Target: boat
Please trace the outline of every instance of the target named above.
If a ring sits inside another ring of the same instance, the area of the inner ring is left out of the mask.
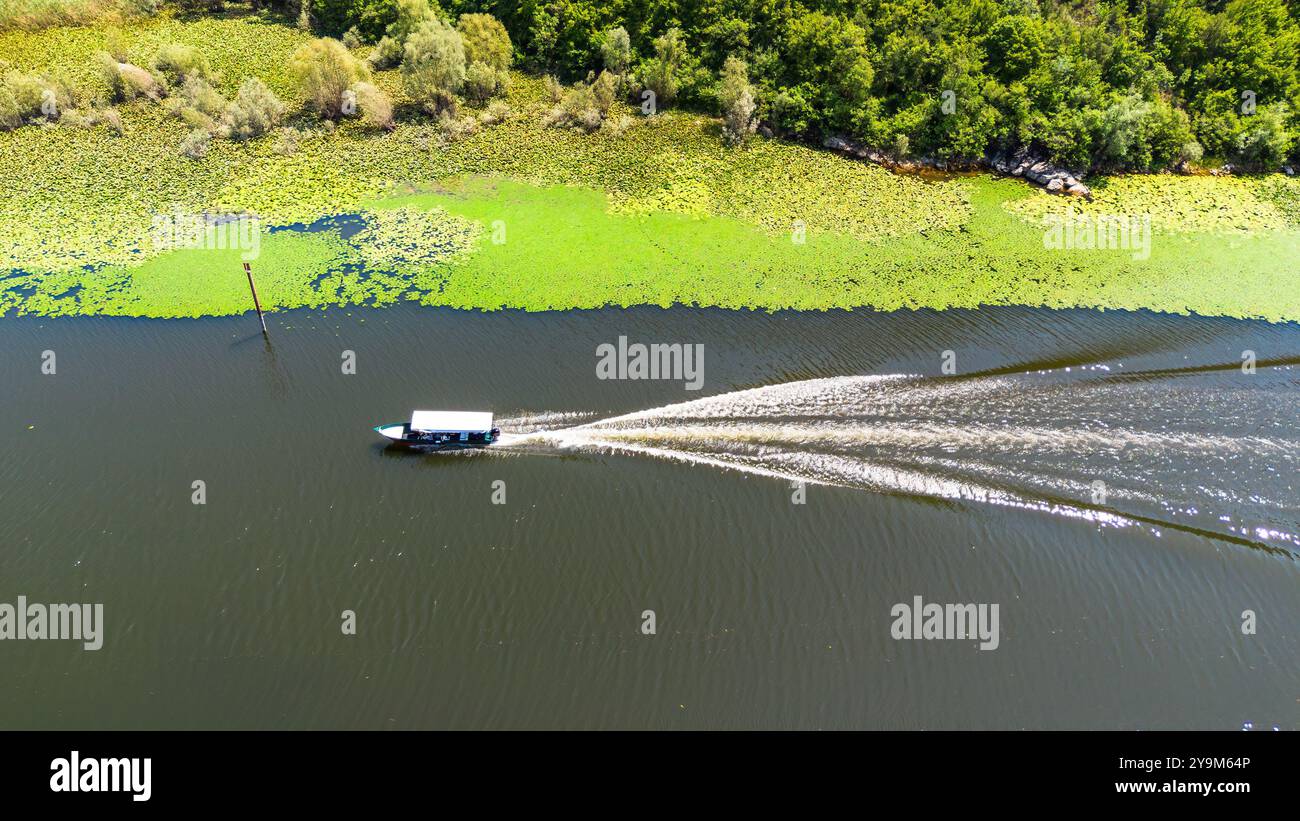
[[[488,412],[441,411],[415,410],[409,422],[392,423],[376,426],[372,429],[390,441],[390,445],[425,450],[480,448],[491,444],[500,437],[500,430],[493,426],[493,414]]]

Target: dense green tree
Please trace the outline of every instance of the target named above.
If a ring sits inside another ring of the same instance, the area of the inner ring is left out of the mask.
[[[1040,18],[1023,15],[1011,15],[997,20],[984,40],[984,46],[991,74],[1004,84],[1023,79],[1041,66],[1048,56],[1049,48],[1044,24]]]
[[[965,162],[979,159],[984,156],[997,137],[999,117],[998,110],[985,99],[985,86],[997,86],[996,82],[982,74],[977,59],[977,50],[972,48],[953,55],[953,59],[940,84],[942,88],[937,98],[930,101],[929,126],[924,135],[927,139],[919,148],[926,152],[932,151],[940,158]]]
[[[527,68],[551,73],[569,82],[592,77],[602,69],[634,76],[664,102],[710,107],[717,98],[719,74],[730,56],[746,64],[760,119],[777,132],[816,139],[841,134],[898,153],[969,161],[985,151],[1025,147],[1071,167],[1158,169],[1204,155],[1254,168],[1271,168],[1300,156],[1300,4],[1286,0],[442,0],[440,7],[425,0],[311,0],[317,29],[339,36],[353,25],[367,41],[386,34],[395,39],[382,52],[390,57],[427,18],[492,15]],[[293,0],[262,0],[293,15]],[[467,42],[467,67],[480,60],[475,44]],[[475,88],[486,83],[486,72],[478,69]]]
[[[798,89],[811,108],[807,127],[819,131],[831,131],[863,125],[869,118],[868,102],[874,73],[863,29],[856,24],[841,17],[815,12],[797,17],[789,27],[782,45],[783,55],[775,82],[775,91]]]
[[[378,39],[397,16],[398,0],[311,0],[310,11],[319,30],[332,34],[341,35],[354,26],[364,38],[373,41]]]
[[[1275,169],[1286,159],[1294,141],[1294,135],[1288,131],[1286,120],[1286,105],[1274,104],[1260,111],[1247,122],[1238,134],[1233,158],[1246,169],[1258,171]]]
[[[391,22],[386,27],[383,33],[404,47],[409,36],[424,24],[442,17],[441,9],[434,0],[395,0],[395,8]]]

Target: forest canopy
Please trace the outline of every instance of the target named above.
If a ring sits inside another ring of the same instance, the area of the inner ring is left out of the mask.
[[[1259,170],[1274,170],[1300,153],[1300,6],[1279,0],[1081,0],[549,0],[442,0],[442,12],[452,19],[465,12],[486,12],[504,22],[521,63],[573,80],[601,70],[606,32],[621,26],[630,39],[632,70],[663,69],[656,62],[656,40],[676,29],[684,43],[670,69],[679,104],[715,107],[721,71],[729,56],[747,63],[761,121],[775,132],[817,139],[834,133],[900,155],[963,161],[1023,146],[1072,168],[1156,170],[1212,158]],[[340,31],[352,26],[376,36],[395,16],[396,0],[311,0],[320,25]]]
[[[964,164],[1021,149],[1077,171],[1150,171],[1227,163],[1242,171],[1272,171],[1300,163],[1300,2],[1261,0],[432,0],[249,0],[254,9],[271,8],[324,35],[377,46],[371,63],[378,69],[401,62],[402,42],[421,21],[409,11],[417,6],[451,26],[467,18],[473,38],[503,25],[509,53],[480,56],[466,65],[468,88],[481,98],[500,85],[507,63],[592,88],[604,71],[634,105],[645,91],[654,92],[656,106],[683,106],[722,114],[730,136],[741,140],[747,128],[819,142],[835,135],[894,156]],[[192,13],[220,12],[226,0],[176,0]],[[120,3],[152,7],[157,0],[40,0],[47,3]]]

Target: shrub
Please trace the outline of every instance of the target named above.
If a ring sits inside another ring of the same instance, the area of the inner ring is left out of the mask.
[[[1149,101],[1136,94],[1130,94],[1116,101],[1101,113],[1094,165],[1103,168],[1126,168],[1149,171],[1172,166],[1190,159],[1190,153],[1199,156],[1199,146],[1195,143],[1187,115],[1162,98]]]
[[[392,131],[395,127],[392,104],[387,95],[380,89],[370,83],[363,82],[357,84],[354,88],[359,113],[362,119],[368,126],[386,131]]]
[[[1243,127],[1237,136],[1234,160],[1247,170],[1258,171],[1275,171],[1285,162],[1291,147],[1293,137],[1286,128],[1286,105],[1274,104],[1258,111],[1255,115],[1243,118]]]
[[[601,134],[616,138],[621,136],[635,124],[634,120],[626,114],[615,117],[608,117],[602,122],[599,130]]]
[[[290,127],[286,127],[279,130],[279,137],[273,149],[276,153],[282,156],[290,156],[296,153],[300,147],[300,143],[303,133],[296,128]]]
[[[238,140],[252,139],[268,132],[279,124],[286,110],[284,103],[258,78],[248,78],[241,86],[234,100],[227,106],[224,117],[223,130],[230,138]]]
[[[155,101],[161,99],[166,93],[165,87],[158,83],[155,77],[143,68],[130,64],[121,64],[119,68],[120,75],[125,84],[130,90],[133,96],[144,96]]]
[[[60,113],[73,107],[68,91],[60,84],[47,78],[34,75],[28,75],[15,70],[5,72],[0,84],[0,130],[8,130],[40,120],[51,121],[59,119]]]
[[[460,91],[465,81],[466,69],[464,45],[460,33],[439,18],[423,22],[406,40],[402,68],[403,81],[409,95],[430,111],[438,111],[454,105],[454,95]]]
[[[4,85],[12,95],[18,111],[24,120],[36,119],[42,116],[42,106],[49,98],[51,87],[39,77],[12,70],[4,75]]]
[[[196,110],[210,117],[219,117],[224,113],[228,104],[224,97],[205,80],[199,77],[191,75],[186,78],[182,87],[180,97],[188,107]]]
[[[568,127],[577,128],[587,132],[592,132],[601,126],[603,118],[596,96],[591,86],[579,82],[567,92],[558,105],[549,112],[544,119],[544,124],[550,127]]]
[[[472,64],[476,62],[483,63],[497,71],[506,71],[510,66],[513,54],[512,44],[505,28],[496,18],[488,14],[462,14],[459,19],[457,29],[462,36],[466,61]]]
[[[124,126],[119,113],[116,108],[109,107],[99,112],[98,117],[98,121],[107,130],[115,136],[123,136],[125,132]]]
[[[1136,93],[1117,100],[1106,109],[1103,115],[1098,147],[1095,157],[1095,163],[1107,167],[1118,167],[1128,164],[1147,165],[1140,153],[1147,147],[1143,137],[1152,111],[1151,106]]]
[[[129,63],[119,62],[106,52],[101,52],[97,55],[101,72],[110,92],[110,99],[118,101],[127,101],[143,96],[156,101],[164,96],[165,90],[149,72],[142,68]]]
[[[7,131],[20,127],[24,122],[14,94],[6,86],[0,85],[0,131]]]
[[[113,136],[124,136],[125,130],[119,112],[114,108],[108,108],[94,108],[84,111],[73,109],[66,110],[60,118],[60,125],[89,129],[100,125]]]
[[[814,116],[811,106],[798,89],[781,89],[774,94],[766,105],[768,118],[783,134],[799,133],[806,130]]]
[[[157,13],[159,8],[159,0],[125,0],[124,7],[131,15],[143,17],[146,16],[151,16]]]
[[[70,128],[89,129],[95,125],[97,121],[93,112],[88,114],[84,113],[77,109],[73,108],[62,111],[59,120],[59,126]]]
[[[601,39],[600,44],[601,55],[605,69],[619,78],[626,76],[631,60],[631,50],[629,34],[624,27],[620,26],[606,32]]]
[[[402,61],[403,49],[402,43],[391,36],[385,35],[378,42],[367,59],[371,67],[375,69],[386,69],[397,65]]]
[[[180,150],[182,155],[195,160],[201,159],[206,156],[210,145],[211,137],[208,131],[201,129],[194,129],[188,133],[181,143]]]
[[[680,75],[686,60],[686,46],[681,30],[672,27],[663,35],[654,40],[655,56],[643,62],[640,72],[640,80],[643,86],[654,93],[657,105],[671,103],[677,96],[680,86]]]
[[[591,86],[596,105],[603,117],[607,114],[614,100],[618,81],[609,71],[605,70],[595,79]]]
[[[357,83],[369,79],[369,73],[365,65],[351,54],[339,41],[329,38],[321,38],[305,44],[296,51],[290,63],[290,72],[296,79],[309,106],[323,117],[331,120],[340,116],[345,92]]]
[[[721,74],[718,94],[719,102],[724,121],[723,128],[724,141],[729,145],[739,145],[756,130],[757,122],[753,87],[749,84],[747,66],[743,61],[731,56],[725,61]]]
[[[355,24],[342,35],[341,41],[345,47],[351,50],[360,48],[363,44],[362,38]]]
[[[439,145],[445,146],[468,138],[477,132],[479,124],[477,119],[473,117],[456,118],[450,111],[445,110],[439,114]]]
[[[544,76],[544,84],[548,97],[552,103],[559,103],[564,97],[565,91],[562,85],[554,76],[548,74]]]
[[[491,97],[504,87],[503,79],[503,73],[482,62],[472,62],[466,72],[464,90],[467,97],[477,101],[484,101]]]
[[[404,45],[409,36],[427,22],[440,19],[439,15],[440,9],[428,0],[396,0],[395,20],[385,29],[385,35],[395,40],[400,46]]]
[[[218,128],[218,123],[214,118],[192,107],[184,105],[181,100],[173,100],[171,110],[174,115],[180,119],[192,130],[202,130],[210,134]]]
[[[181,85],[187,77],[192,76],[202,79],[213,79],[213,74],[209,62],[197,49],[185,45],[170,43],[160,47],[152,63],[153,71],[167,87],[175,87]]]
[[[503,101],[499,100],[493,100],[479,116],[480,123],[486,126],[493,126],[505,122],[511,116],[511,109],[509,105]]]
[[[1193,137],[1189,118],[1185,112],[1176,108],[1163,98],[1157,98],[1154,102],[1152,121],[1145,137],[1151,146],[1150,158],[1145,170],[1153,171],[1186,163],[1199,161],[1202,151]]]
[[[95,60],[100,76],[109,89],[109,99],[125,99],[127,90],[119,69],[119,60],[107,51],[100,51],[95,54]]]

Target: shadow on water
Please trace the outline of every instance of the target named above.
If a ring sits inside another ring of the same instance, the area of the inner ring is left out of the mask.
[[[265,334],[258,330],[231,343],[228,348],[233,351],[240,351],[261,342],[261,354],[262,372],[274,397],[282,399],[288,396],[290,380],[278,357],[269,333]]]

